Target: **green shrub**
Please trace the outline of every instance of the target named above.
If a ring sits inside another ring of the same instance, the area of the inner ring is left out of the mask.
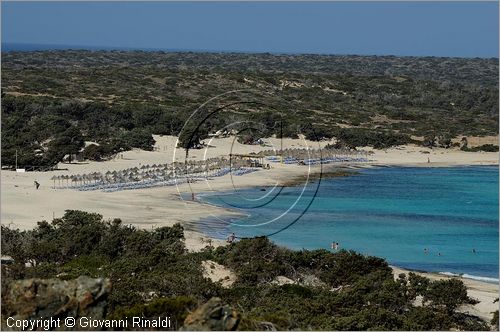
[[[99,214],[68,210],[62,218],[55,219],[50,223],[41,221],[35,229],[27,231],[12,230],[2,226],[2,253],[14,257],[15,263],[2,266],[2,289],[6,289],[10,281],[22,278],[51,278],[72,279],[82,275],[109,278],[113,286],[108,298],[107,319],[116,319],[134,316],[151,318],[169,316],[176,329],[180,327],[187,313],[216,295],[243,315],[239,329],[328,330],[442,330],[448,329],[483,330],[488,327],[480,319],[454,311],[458,306],[471,301],[462,282],[455,279],[433,281],[410,272],[408,278],[401,276],[395,280],[389,267],[383,259],[363,256],[352,251],[330,252],[326,250],[311,250],[293,251],[276,245],[264,237],[242,240],[227,246],[196,252],[186,252],[183,241],[184,233],[180,224],[148,231],[122,225],[119,219],[105,220]],[[216,261],[232,270],[237,276],[237,281],[231,288],[225,289],[204,276],[201,262],[208,259]],[[285,276],[292,279],[294,284],[276,285],[272,282],[276,276]],[[424,298],[423,307],[416,307],[413,302],[418,295]],[[36,263],[33,267],[24,265],[29,261]]]
[[[468,147],[464,145],[461,149],[462,151],[473,152],[483,151],[486,152],[498,152],[499,150],[499,146],[491,144],[484,144],[486,145],[476,146],[478,147],[468,148]]]
[[[339,145],[352,148],[370,146],[379,149],[388,148],[392,146],[403,145],[410,143],[410,139],[408,135],[401,134],[389,131],[370,130],[358,128],[341,128],[335,135]]]
[[[490,323],[494,327],[498,330],[499,326],[499,310],[495,310],[497,311],[493,312],[493,316]]]
[[[449,279],[447,280],[437,280],[430,283],[427,289],[424,293],[424,302],[429,301],[433,307],[440,308],[445,308],[448,312],[452,312],[461,305],[469,302],[469,298],[467,295],[467,289],[461,280],[455,279]]]
[[[94,161],[100,161],[105,158],[108,152],[106,148],[102,146],[94,144],[90,144],[84,149],[83,153],[83,157],[86,159]]]

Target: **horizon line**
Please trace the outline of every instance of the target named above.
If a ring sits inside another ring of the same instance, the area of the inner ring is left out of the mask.
[[[133,52],[135,51],[150,52],[191,53],[224,53],[255,54],[288,55],[306,55],[329,56],[346,56],[385,57],[408,57],[431,58],[446,58],[469,59],[499,59],[499,56],[476,56],[436,55],[410,55],[384,54],[367,54],[345,53],[323,53],[301,52],[271,51],[265,51],[225,50],[203,49],[192,49],[152,47],[113,46],[89,45],[50,44],[50,43],[45,44],[24,42],[7,42],[1,41],[1,52],[33,52],[56,51],[118,51]],[[6,45],[13,46],[24,46],[40,47],[43,49],[25,49],[12,47],[12,49],[4,50]]]

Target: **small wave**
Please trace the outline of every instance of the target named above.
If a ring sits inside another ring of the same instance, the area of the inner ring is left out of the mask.
[[[471,275],[467,274],[463,274],[462,277],[466,278],[471,279],[488,282],[493,283],[498,283],[499,281],[499,279],[498,278],[484,277]]]
[[[478,276],[467,274],[458,274],[450,272],[439,272],[439,274],[447,276],[457,277],[461,277],[474,280],[482,281],[490,283],[498,283],[500,279],[496,278],[486,277]]]
[[[461,275],[449,272],[439,272],[439,274],[447,276],[459,276]]]
[[[221,191],[223,192],[208,192],[196,193],[196,195],[197,197],[208,198],[220,196],[228,196],[236,194],[233,192],[227,192]]]

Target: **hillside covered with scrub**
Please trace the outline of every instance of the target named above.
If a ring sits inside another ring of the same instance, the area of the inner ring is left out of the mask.
[[[217,95],[236,90],[252,91],[257,104],[228,107],[224,115],[211,119],[198,128],[187,128],[181,140],[182,145],[193,147],[209,133],[243,119],[261,124],[263,129],[247,131],[241,141],[274,135],[292,137],[302,134],[313,140],[335,137],[343,147],[371,146],[378,148],[410,143],[451,148],[453,137],[498,135],[498,59],[476,59],[416,57],[368,56],[279,55],[263,54],[118,51],[69,51],[2,52],[2,160],[4,166],[13,166],[17,149],[19,166],[52,166],[68,154],[82,150],[85,141],[98,142],[100,147],[93,146],[86,156],[92,159],[104,158],[117,152],[135,148],[152,149],[152,134],[178,135],[185,121],[198,106]],[[211,107],[221,106],[224,102],[235,102],[226,98]],[[486,150],[496,150],[497,146],[485,146]],[[195,132],[195,140],[186,140]]]
[[[200,252],[189,252],[185,249],[183,228],[178,224],[148,231],[122,225],[120,219],[106,220],[97,214],[68,210],[62,218],[39,222],[37,227],[28,231],[15,230],[2,226],[2,254],[13,257],[9,264],[2,264],[2,317],[14,316],[28,318],[42,312],[47,318],[52,309],[60,318],[87,310],[93,298],[85,299],[79,310],[72,314],[73,302],[63,298],[52,299],[53,303],[45,298],[46,288],[29,286],[23,294],[21,285],[30,285],[68,280],[67,288],[81,275],[99,279],[98,286],[104,293],[98,294],[105,301],[94,314],[94,318],[123,319],[141,315],[147,318],[171,316],[172,328],[178,329],[189,322],[185,317],[203,303],[218,298],[227,308],[231,308],[232,328],[243,330],[450,330],[489,330],[489,323],[456,310],[462,305],[475,302],[467,294],[464,284],[456,279],[433,281],[413,273],[394,278],[391,269],[383,259],[367,256],[344,250],[334,253],[324,250],[294,251],[277,246],[265,238],[244,239],[223,247],[214,248],[209,244]],[[233,283],[215,282],[208,278],[204,266],[208,262],[208,270],[217,264],[229,269],[234,275]],[[76,282],[84,285],[90,282],[81,277]],[[498,324],[498,313],[495,320],[492,324]]]

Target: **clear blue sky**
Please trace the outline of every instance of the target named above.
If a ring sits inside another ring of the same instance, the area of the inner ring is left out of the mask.
[[[59,45],[195,50],[301,53],[355,54],[480,57],[498,57],[498,2],[419,2],[380,2],[376,3],[356,2],[352,3],[338,2],[294,3],[233,2],[205,3],[149,2],[145,3],[127,2],[41,2],[8,2],[2,1],[2,42]]]

